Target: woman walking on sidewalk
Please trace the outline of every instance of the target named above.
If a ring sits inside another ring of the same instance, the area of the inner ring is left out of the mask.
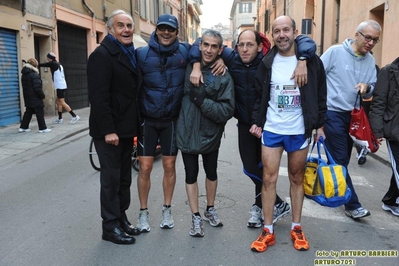
[[[42,89],[42,81],[39,74],[38,68],[38,63],[36,59],[30,58],[27,62],[23,67],[21,71],[22,74],[21,81],[23,89],[23,93],[25,104],[26,109],[18,132],[28,132],[32,130],[28,128],[33,114],[36,114],[39,130],[40,133],[46,133],[51,132],[51,129],[48,129],[45,123],[44,114],[44,105],[43,100],[45,96]]]

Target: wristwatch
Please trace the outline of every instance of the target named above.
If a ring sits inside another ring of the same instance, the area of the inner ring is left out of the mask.
[[[308,59],[305,57],[301,56],[297,59],[301,61],[305,61]]]

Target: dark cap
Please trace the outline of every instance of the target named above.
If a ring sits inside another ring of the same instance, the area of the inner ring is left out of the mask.
[[[176,29],[178,28],[178,22],[176,17],[170,14],[164,14],[159,17],[157,22],[157,26],[162,25],[167,25],[172,27]]]

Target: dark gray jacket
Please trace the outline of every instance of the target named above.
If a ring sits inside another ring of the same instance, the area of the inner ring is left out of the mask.
[[[373,94],[373,98],[369,115],[370,124],[374,133],[377,138],[381,138],[383,137],[391,141],[399,142],[399,57],[391,63],[382,68],[378,76],[377,82]]]
[[[185,78],[184,94],[177,124],[176,138],[177,146],[182,152],[192,154],[206,154],[217,150],[220,146],[222,136],[226,122],[233,116],[235,103],[234,90],[234,83],[229,73],[222,75],[215,76],[212,82],[207,87],[203,84],[198,88],[193,85],[189,80],[192,69],[191,63],[187,68]],[[189,94],[190,90],[206,90],[206,97],[200,109],[190,99]],[[201,68],[204,79],[208,79],[211,71],[208,65]]]

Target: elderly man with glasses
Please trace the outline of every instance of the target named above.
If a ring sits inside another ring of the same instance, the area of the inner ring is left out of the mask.
[[[325,69],[327,81],[327,111],[325,120],[324,131],[326,137],[325,144],[330,152],[336,163],[348,167],[353,146],[353,142],[349,134],[349,128],[351,117],[351,112],[354,106],[358,92],[365,98],[371,97],[376,80],[376,74],[375,61],[370,52],[379,41],[381,30],[381,26],[375,20],[368,20],[359,24],[357,28],[353,39],[347,39],[340,45],[331,46],[321,57]],[[370,215],[370,212],[361,206],[348,171],[347,179],[347,183],[352,191],[352,196],[349,202],[345,206],[345,214],[352,219],[359,219]]]

